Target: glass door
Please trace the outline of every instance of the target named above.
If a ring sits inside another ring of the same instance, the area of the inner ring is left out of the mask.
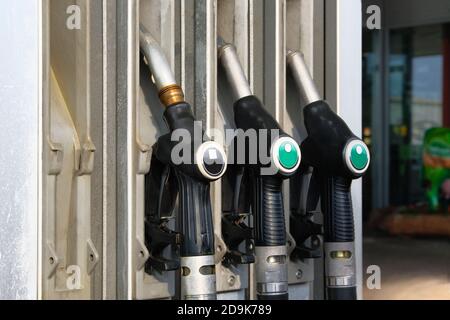
[[[390,205],[404,205],[415,204],[426,200],[422,176],[422,150],[424,135],[427,130],[434,127],[442,127],[444,123],[444,110],[443,103],[444,89],[443,85],[444,79],[443,67],[444,63],[444,25],[433,25],[391,30],[390,33],[390,50],[388,60],[389,67],[388,72],[389,81],[388,98],[389,119],[390,181]]]

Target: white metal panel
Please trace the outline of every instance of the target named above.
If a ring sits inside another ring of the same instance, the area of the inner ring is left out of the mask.
[[[324,88],[324,42],[325,38],[324,31],[324,0],[287,0],[286,5],[286,50],[301,51],[304,55],[305,60],[314,79],[318,90],[322,95]],[[323,281],[322,277],[323,271],[323,259],[306,259],[302,261],[290,260],[290,299],[300,300],[302,299],[323,298]],[[303,140],[307,135],[304,125],[303,112],[303,104],[298,94],[298,89],[291,75],[287,69],[286,80],[286,112],[283,121],[283,126],[285,131],[299,141]],[[294,190],[303,200],[302,207],[306,207],[307,187],[302,190]],[[318,213],[314,218],[315,222],[322,223],[322,214]],[[302,274],[299,279],[297,274]],[[286,196],[290,195],[286,191]],[[292,285],[300,283],[302,285]]]
[[[334,106],[341,117],[346,121],[350,128],[359,138],[362,134],[362,26],[362,9],[360,0],[327,0],[326,5],[326,82],[326,99]],[[362,298],[362,191],[362,182],[360,178],[352,183],[352,192],[355,226],[355,243],[358,298]]]
[[[0,50],[0,126],[2,130],[0,137],[0,145],[3,149],[0,153],[0,230],[0,299],[38,299],[38,257],[39,193],[38,189],[40,154],[39,136],[40,128],[40,111],[42,100],[41,61],[42,13],[42,1],[30,0],[0,1],[0,41],[2,50]]]

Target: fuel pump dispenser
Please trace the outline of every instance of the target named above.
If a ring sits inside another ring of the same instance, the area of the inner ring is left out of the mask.
[[[154,146],[150,172],[146,179],[146,242],[151,251],[149,266],[159,272],[181,269],[181,300],[216,300],[216,289],[214,251],[214,239],[210,195],[210,182],[220,179],[227,167],[227,158],[222,146],[215,142],[204,140],[200,125],[200,136],[196,135],[197,126],[190,105],[185,102],[183,90],[176,82],[169,65],[160,47],[145,28],[140,25],[140,47],[150,70],[161,101],[166,108],[163,118],[171,132],[160,137]],[[168,220],[163,213],[173,210],[177,194],[178,204],[176,217],[178,233],[167,228]],[[163,257],[164,248],[170,246],[179,248],[179,261]],[[172,140],[174,131],[181,138],[181,142]],[[178,161],[175,156],[179,156],[184,160]],[[177,146],[181,151],[175,152]]]
[[[42,1],[0,1],[0,17],[15,17],[0,20],[0,38],[6,49],[0,56],[0,105],[2,110],[0,142],[15,152],[3,152],[0,158],[2,193],[0,212],[0,299],[34,299],[57,300],[79,299],[138,300],[305,300],[325,297],[330,300],[357,299],[356,267],[360,259],[358,231],[363,227],[352,211],[360,208],[361,196],[351,198],[352,183],[366,174],[371,161],[368,148],[321,97],[314,81],[339,103],[340,114],[352,114],[347,118],[359,124],[361,88],[361,1],[301,0],[251,1],[231,0],[124,0],[108,1],[70,0]],[[286,52],[288,48],[302,51],[317,77],[311,78],[301,52]],[[306,106],[299,112],[297,90]],[[343,79],[352,79],[350,85],[342,85]]]
[[[322,100],[300,52],[289,52],[287,56],[287,64],[298,87],[302,100],[306,105],[303,110],[305,126],[308,136],[301,145],[304,157],[304,163],[314,168],[315,174],[319,181],[321,206],[324,217],[324,253],[326,296],[328,300],[353,300],[357,298],[356,289],[354,230],[354,221],[351,194],[351,186],[352,180],[362,177],[368,169],[370,162],[370,153],[364,142],[355,136],[344,121],[329,106],[326,101]]]
[[[282,187],[283,181],[294,174],[297,170],[301,161],[301,151],[295,140],[282,131],[279,124],[265,109],[257,97],[253,95],[233,45],[225,44],[219,39],[218,48],[218,57],[232,91],[234,102],[234,117],[237,128],[246,132],[250,130],[256,130],[257,141],[250,142],[259,146],[253,149],[258,153],[258,159],[254,164],[249,161],[251,150],[250,143],[245,143],[245,159],[244,170],[248,171],[251,189],[251,208],[254,224],[255,260],[255,270],[257,298],[261,300],[283,300],[288,299],[288,280],[286,232]],[[263,164],[259,156],[268,153],[260,147],[265,141],[270,148],[270,164]],[[275,168],[272,173],[266,175],[265,170],[269,167]],[[260,135],[263,130],[268,130],[267,136]],[[273,135],[273,129],[278,132],[279,136]]]

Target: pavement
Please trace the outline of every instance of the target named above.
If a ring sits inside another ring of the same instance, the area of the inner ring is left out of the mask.
[[[381,290],[370,290],[364,285],[364,299],[369,300],[450,300],[450,239],[418,239],[403,237],[393,237],[377,234],[365,235],[364,242],[364,271],[371,265],[376,265],[380,267],[381,275]],[[365,284],[368,276],[366,274],[364,284]]]

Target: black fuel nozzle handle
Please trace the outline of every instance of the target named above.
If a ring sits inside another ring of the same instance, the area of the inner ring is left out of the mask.
[[[234,105],[235,122],[238,129],[249,133],[252,129],[255,133],[256,141],[246,142],[245,156],[247,160],[254,158],[255,162],[246,165],[250,172],[251,185],[253,186],[252,209],[255,213],[255,246],[280,246],[286,244],[286,234],[283,205],[282,188],[283,181],[294,174],[300,165],[301,157],[300,149],[297,143],[283,131],[275,119],[266,111],[258,98],[254,96],[247,96],[236,101]],[[263,158],[271,159],[267,163],[263,163]],[[263,150],[262,146],[267,146],[267,150]],[[262,139],[267,140],[262,143]]]
[[[250,145],[252,144],[258,146],[252,150],[258,155],[256,163],[252,164],[248,163],[247,167],[250,172],[250,179],[252,187],[252,201],[251,206],[254,217],[254,236],[257,267],[257,299],[266,300],[288,299],[286,230],[283,197],[283,181],[295,173],[301,162],[301,153],[298,144],[282,130],[277,122],[264,108],[261,102],[254,96],[247,96],[235,102],[234,107],[236,127],[244,131],[255,130],[257,139],[258,140],[246,143],[246,159],[250,159],[252,151]],[[263,163],[260,159],[260,154],[270,159],[270,163]],[[268,146],[268,150],[260,149],[262,145]],[[261,138],[266,140],[262,144]]]
[[[204,137],[201,123],[196,123],[190,105],[185,102],[183,89],[176,83],[175,78],[161,48],[145,27],[140,24],[140,47],[158,90],[160,100],[165,107],[164,118],[169,129],[169,133],[159,138],[154,147],[154,155],[159,162],[170,167],[170,171],[176,181],[178,194],[177,228],[182,237],[180,246],[181,288],[181,298],[191,300],[204,300],[216,298],[214,248],[214,234],[210,195],[210,183],[222,177],[226,170],[227,160],[223,147],[214,141],[209,141]]]
[[[211,141],[203,142],[203,134],[200,127],[200,136],[196,138],[195,120],[190,107],[187,103],[181,103],[167,108],[163,116],[170,129],[171,133],[160,138],[155,152],[157,157],[163,162],[169,163],[172,168],[178,184],[179,202],[178,222],[179,228],[183,235],[183,242],[181,249],[181,256],[197,256],[207,254],[214,254],[214,238],[212,224],[212,218],[210,198],[210,182],[220,179],[226,170],[227,162],[224,150],[218,143]],[[173,141],[175,134],[180,140]]]
[[[215,248],[214,243],[214,234],[210,195],[210,183],[221,178],[227,168],[227,158],[221,145],[212,141],[204,141],[200,123],[196,123],[190,106],[186,102],[168,106],[164,114],[164,118],[170,130],[169,134],[162,136],[158,141],[154,150],[155,155],[161,162],[169,165],[177,182],[178,196],[177,229],[182,236],[180,248],[180,255],[182,272],[182,299],[215,299],[215,274],[214,270],[215,266],[214,257]],[[202,277],[206,277],[204,285],[202,283]],[[183,281],[191,283],[183,285]],[[197,287],[192,285],[197,281]],[[198,125],[198,130],[194,127]]]
[[[324,217],[324,242],[325,268],[328,299],[347,299],[351,297],[356,299],[356,284],[354,240],[354,221],[351,197],[351,181],[363,175],[369,164],[369,152],[365,144],[354,135],[342,119],[335,113],[331,109],[325,101],[315,101],[304,108],[304,119],[308,136],[301,145],[304,153],[304,161],[316,169],[320,182],[320,188],[321,206]],[[353,291],[353,295],[347,295]]]
[[[297,52],[289,52],[287,59],[288,65],[297,84],[303,101],[307,104],[303,111],[305,125],[308,136],[302,144],[303,158],[305,164],[313,167],[320,180],[320,189],[321,205],[324,216],[324,243],[325,269],[327,292],[327,298],[335,300],[348,299],[356,299],[356,283],[354,237],[354,224],[353,209],[351,197],[351,181],[364,175],[370,165],[370,154],[366,144],[353,133],[342,118],[332,111],[327,102],[321,99],[301,53]]]
[[[263,300],[269,300],[288,299],[287,262],[286,230],[282,190],[283,180],[294,174],[300,165],[301,155],[299,146],[291,137],[281,130],[280,126],[274,118],[267,112],[258,98],[252,94],[251,90],[234,47],[229,44],[224,44],[219,38],[218,45],[219,49],[218,55],[221,66],[228,80],[235,100],[234,107],[234,116],[236,127],[241,130],[244,137],[237,137],[245,140],[245,167],[249,172],[252,189],[251,207],[254,220],[254,233],[256,266],[257,298]],[[250,141],[245,138],[246,133],[253,134],[254,139]]]

